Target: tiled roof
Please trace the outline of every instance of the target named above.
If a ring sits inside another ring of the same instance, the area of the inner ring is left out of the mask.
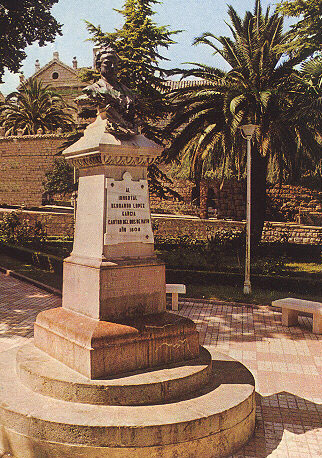
[[[176,81],[170,80],[164,81],[164,83],[169,89],[171,91],[178,89],[189,87],[199,86],[203,84],[204,80],[198,79],[200,80],[194,79],[196,80],[184,80]]]

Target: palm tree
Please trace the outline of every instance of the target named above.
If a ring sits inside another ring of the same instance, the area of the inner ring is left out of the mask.
[[[288,33],[283,33],[283,19],[274,11],[271,15],[269,8],[263,14],[260,0],[255,0],[254,13],[247,11],[243,21],[230,5],[228,9],[232,38],[206,33],[195,40],[194,44],[204,44],[223,57],[230,67],[229,72],[197,63],[191,70],[175,70],[174,73],[180,73],[185,77],[192,76],[200,79],[200,85],[176,90],[169,95],[172,101],[172,117],[165,130],[171,143],[166,152],[166,160],[170,161],[181,155],[189,155],[191,163],[191,174],[198,181],[207,170],[220,171],[222,176],[236,175],[241,178],[245,173],[245,141],[240,138],[239,127],[244,124],[252,123],[258,125],[252,147],[252,233],[259,241],[265,216],[266,180],[268,167],[274,164],[281,176],[291,169],[297,153],[307,152],[308,145],[317,152],[320,146],[316,140],[321,127],[321,113],[316,117],[315,124],[310,124],[302,117],[292,118],[297,110],[296,102],[301,97],[304,104],[309,100],[303,93],[299,93],[294,76],[300,73],[293,69],[298,62],[295,58],[283,57],[277,47],[288,41]]]
[[[296,95],[293,108],[292,119],[294,124],[294,128],[297,134],[302,141],[298,143],[299,150],[297,152],[290,171],[290,180],[298,182],[304,174],[318,177],[322,182],[322,161],[321,146],[322,142],[321,133],[322,86],[322,56],[318,55],[302,63],[299,73],[293,75],[294,79]],[[315,148],[317,139],[320,148]]]
[[[61,96],[54,92],[50,87],[35,79],[29,79],[19,90],[8,95],[5,102],[0,109],[0,123],[6,130],[6,135],[12,135],[17,134],[17,129],[22,129],[25,134],[36,134],[37,130],[41,128],[44,132],[53,132],[59,127],[66,131],[71,130],[75,124],[69,108],[64,101]]]

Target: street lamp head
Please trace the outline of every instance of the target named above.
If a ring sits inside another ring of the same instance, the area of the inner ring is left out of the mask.
[[[253,137],[256,127],[258,127],[257,125],[251,124],[247,124],[240,127],[238,128],[241,130],[242,136],[246,139],[250,139]]]

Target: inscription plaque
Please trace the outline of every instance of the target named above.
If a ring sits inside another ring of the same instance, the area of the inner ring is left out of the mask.
[[[121,181],[117,181],[112,178],[106,178],[107,196],[107,211],[106,232],[104,238],[104,245],[110,245],[132,242],[149,243],[154,243],[151,221],[147,180],[133,181],[130,172],[125,172]]]

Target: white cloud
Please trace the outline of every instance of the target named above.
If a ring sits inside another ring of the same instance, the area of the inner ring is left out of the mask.
[[[11,73],[6,70],[3,79],[3,84],[0,84],[0,91],[5,95],[7,95],[12,92],[16,90],[18,85],[19,85],[20,80],[19,79],[19,74],[15,74]]]

